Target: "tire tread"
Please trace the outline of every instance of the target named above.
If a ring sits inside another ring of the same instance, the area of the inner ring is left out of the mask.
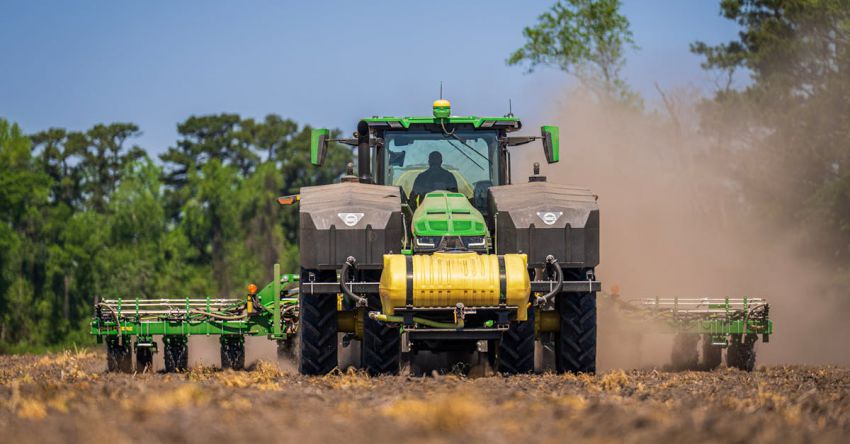
[[[560,319],[560,331],[555,342],[556,368],[558,373],[570,372],[577,373],[596,373],[596,347],[597,323],[596,297],[594,292],[574,293],[563,292],[557,296],[556,306]]]

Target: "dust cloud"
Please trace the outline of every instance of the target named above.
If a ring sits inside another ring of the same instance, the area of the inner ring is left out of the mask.
[[[845,320],[850,313],[845,297],[825,291],[828,277],[799,252],[799,240],[767,225],[744,199],[730,172],[736,160],[716,149],[698,130],[699,117],[696,111],[699,95],[687,89],[667,93],[667,109],[643,112],[618,105],[603,105],[579,90],[566,94],[553,109],[550,121],[561,126],[560,164],[546,165],[537,149],[514,154],[514,182],[523,182],[532,161],[541,161],[543,172],[552,182],[588,186],[599,196],[601,223],[601,264],[596,271],[606,290],[618,285],[622,298],[667,297],[767,297],[775,327],[770,343],[757,345],[758,363],[850,364],[850,329]],[[608,310],[606,300],[600,300],[598,360],[601,369],[640,367],[667,364],[671,351],[672,335],[653,334],[656,325],[620,323]]]

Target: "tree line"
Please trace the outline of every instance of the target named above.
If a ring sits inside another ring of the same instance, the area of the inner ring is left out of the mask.
[[[176,297],[209,295],[234,296],[249,282],[270,280],[273,263],[280,262],[287,269],[297,269],[297,208],[278,206],[275,197],[297,193],[300,187],[332,182],[343,172],[352,155],[349,149],[332,145],[324,166],[318,169],[309,163],[310,127],[272,114],[259,121],[234,114],[193,116],[178,124],[178,141],[156,160],[135,143],[141,131],[134,123],[97,124],[84,132],[53,128],[26,136],[16,124],[0,119],[0,336],[0,351],[16,351],[46,346],[90,343],[87,331],[94,301],[99,298]]]

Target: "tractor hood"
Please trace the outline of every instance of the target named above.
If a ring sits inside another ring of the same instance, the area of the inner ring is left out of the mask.
[[[486,250],[489,242],[489,233],[484,219],[480,212],[472,206],[464,194],[444,191],[435,191],[427,194],[413,215],[413,234],[415,239],[414,250],[419,251],[432,251],[444,249],[459,249]]]

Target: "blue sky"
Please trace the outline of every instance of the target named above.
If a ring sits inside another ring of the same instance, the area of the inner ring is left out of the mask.
[[[508,54],[523,44],[522,28],[533,23],[552,1],[339,1],[279,2],[171,1],[128,2],[108,1],[0,1],[0,116],[19,123],[28,133],[54,126],[83,130],[98,122],[129,121],[140,125],[144,135],[135,142],[157,154],[176,141],[176,123],[193,114],[234,112],[258,118],[272,112],[302,122],[352,131],[359,117],[374,115],[407,115],[428,113],[441,79],[456,114],[499,115],[506,113],[508,99],[512,98],[515,113],[533,122],[542,120],[570,81],[566,75],[550,68],[525,74],[523,68],[504,65]],[[629,51],[625,77],[651,104],[657,99],[654,82],[665,88],[691,85],[709,91],[712,77],[699,68],[699,58],[688,52],[688,43],[698,39],[713,43],[734,39],[737,28],[719,15],[718,0],[625,0],[623,12],[630,19],[639,51]]]

